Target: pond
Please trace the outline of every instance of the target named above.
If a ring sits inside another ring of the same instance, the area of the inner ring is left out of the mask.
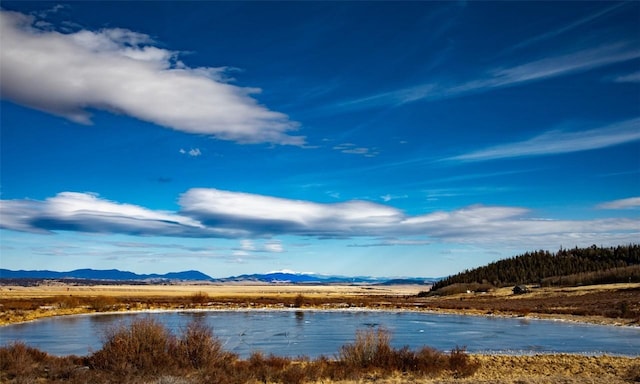
[[[528,354],[537,353],[570,353],[587,354],[640,355],[640,328],[592,325],[569,322],[512,318],[454,315],[413,312],[287,310],[273,311],[248,311],[199,311],[82,315],[52,318],[0,327],[0,344],[4,345],[17,340],[55,355],[85,355],[101,348],[105,330],[112,326],[128,322],[140,317],[152,317],[177,334],[193,319],[201,319],[213,328],[214,333],[223,343],[225,349],[246,358],[254,351],[294,357],[304,355],[311,357],[322,355],[333,357],[342,345],[353,341],[357,330],[384,328],[391,332],[394,347],[410,346],[413,350],[426,345],[441,350],[450,350],[457,346],[466,347],[467,351],[474,353]]]

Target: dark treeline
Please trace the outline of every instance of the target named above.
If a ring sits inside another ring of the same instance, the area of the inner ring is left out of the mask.
[[[589,282],[573,278],[563,281],[562,276],[577,275],[589,276],[596,272],[608,271],[606,274],[607,278],[603,281],[608,283],[621,282],[638,279],[634,269],[628,267],[640,264],[640,244],[631,244],[626,246],[608,247],[598,247],[594,245],[587,248],[561,249],[555,253],[543,250],[530,252],[510,258],[494,262],[487,265],[450,276],[434,284],[432,291],[440,289],[453,284],[488,284],[498,287],[522,284],[543,284],[566,285],[584,283]]]

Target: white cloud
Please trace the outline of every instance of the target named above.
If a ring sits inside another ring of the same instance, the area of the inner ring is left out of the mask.
[[[199,148],[192,148],[188,151],[184,150],[186,149],[181,148],[179,151],[180,153],[184,155],[188,155],[192,157],[196,157],[201,156],[202,153],[201,152]]]
[[[548,155],[581,151],[603,148],[640,140],[640,118],[635,118],[596,129],[574,132],[550,131],[525,141],[506,144],[476,151],[448,158],[444,160],[463,161],[483,161],[496,159],[520,157]]]
[[[120,113],[169,128],[188,133],[214,136],[221,139],[245,143],[270,143],[288,145],[304,145],[304,137],[288,135],[299,126],[282,113],[272,111],[258,103],[251,95],[259,93],[259,89],[241,87],[231,84],[226,77],[227,68],[189,67],[177,60],[178,53],[157,47],[149,36],[122,28],[112,28],[95,31],[83,30],[66,34],[36,27],[34,17],[3,10],[0,14],[0,35],[3,39],[0,53],[1,97],[32,108],[63,117],[80,124],[91,124],[91,116],[87,109],[93,108]]]
[[[264,250],[268,252],[275,253],[279,253],[284,252],[284,248],[281,242],[281,241],[276,240],[272,240],[267,242],[264,244]]]
[[[244,239],[245,240],[241,240],[241,243],[240,248],[244,251],[255,251],[256,249],[254,244],[252,240]]]
[[[406,198],[409,196],[407,195],[396,195],[386,194],[379,197],[385,202],[388,202],[395,199],[401,199]]]
[[[343,143],[333,147],[334,150],[337,150],[343,153],[350,154],[362,155],[366,157],[376,157],[379,153],[376,148],[359,147],[354,144],[350,143]]]
[[[508,68],[494,70],[492,78],[487,80],[485,84],[480,83],[481,86],[498,87],[554,77],[587,71],[595,68],[640,58],[640,50],[635,44],[620,42],[569,53],[563,55],[545,58]]]
[[[476,205],[450,211],[439,211],[414,216],[410,216],[394,208],[365,201],[350,201],[332,204],[327,204],[212,189],[192,189],[181,195],[181,212],[157,211],[134,205],[119,203],[103,199],[93,194],[64,192],[43,201],[25,200],[0,200],[1,228],[12,230],[49,233],[61,231],[95,232],[150,236],[195,237],[221,237],[242,239],[234,255],[246,257],[255,252],[285,252],[282,244],[277,238],[257,244],[254,239],[266,236],[294,235],[320,238],[373,237],[387,239],[383,245],[414,245],[437,241],[465,244],[502,245],[536,248],[570,244],[582,246],[593,244],[611,245],[637,241],[640,235],[640,220],[636,218],[625,218],[585,220],[558,220],[532,217],[530,209],[518,207]],[[604,207],[615,208],[638,206],[639,197],[602,204]]]
[[[594,13],[553,30],[547,31],[542,34],[527,39],[510,48],[510,51],[519,49],[544,41],[554,38],[557,36],[573,30],[600,18],[626,5],[625,1],[624,2],[615,3],[611,6],[600,10]]]
[[[348,109],[358,109],[385,106],[397,106],[423,100],[439,100],[452,98],[474,93],[485,92],[496,89],[520,85],[526,83],[584,72],[614,64],[633,60],[640,57],[640,50],[636,41],[624,41],[604,44],[594,48],[571,51],[553,56],[545,57],[515,65],[499,67],[494,67],[476,79],[464,82],[444,83],[437,81],[433,81],[414,86],[385,92],[339,103],[337,107]]]
[[[596,206],[601,209],[629,209],[640,208],[640,197],[632,197],[630,198],[621,199],[603,203]]]
[[[173,212],[152,210],[140,206],[115,202],[103,199],[93,193],[62,192],[55,196],[42,201],[28,200],[0,200],[0,211],[2,218],[1,228],[14,230],[42,232],[67,231],[107,233],[117,233],[137,235],[175,236],[183,237],[202,236],[225,237],[234,235],[230,231],[206,228],[196,220]]]
[[[614,79],[614,82],[624,83],[628,82],[633,83],[640,83],[640,71],[636,71],[638,72],[635,72],[624,75],[619,76]]]
[[[186,192],[180,197],[181,213],[197,219],[203,223],[228,228],[241,228],[264,234],[301,234],[323,236],[346,236],[363,234],[396,223],[402,216],[401,212],[393,208],[364,201],[352,201],[330,204],[323,204],[299,200],[294,200],[251,194],[209,189],[196,188]]]

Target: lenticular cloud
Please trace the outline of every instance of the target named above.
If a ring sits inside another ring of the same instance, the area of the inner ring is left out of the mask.
[[[120,28],[104,29],[97,31],[82,30],[72,33],[64,33],[36,28],[36,18],[15,12],[1,11],[0,16],[0,33],[2,45],[0,52],[0,89],[2,98],[83,124],[88,124],[92,121],[87,107],[121,113],[146,121],[187,133],[209,135],[242,143],[269,143],[287,145],[304,145],[304,138],[288,134],[299,125],[289,120],[287,116],[259,104],[251,95],[259,93],[260,89],[241,87],[231,84],[225,76],[226,68],[190,68],[176,58],[178,53],[156,47],[150,36]]]
[[[329,238],[392,236],[407,242],[416,236],[420,239],[437,239],[469,244],[503,244],[536,247],[569,239],[577,244],[586,245],[599,241],[605,245],[635,240],[640,233],[640,222],[636,219],[603,219],[579,221],[544,219],[528,217],[529,211],[525,208],[475,205],[451,211],[442,211],[412,216],[392,207],[365,201],[352,200],[339,203],[320,203],[214,189],[194,188],[185,192],[179,199],[181,208],[178,212],[154,210],[135,205],[111,201],[90,193],[62,192],[43,201],[31,200],[0,200],[0,229],[28,232],[52,233],[63,231],[124,234],[129,235],[214,238],[251,238],[287,235]],[[272,251],[280,249],[275,242]]]

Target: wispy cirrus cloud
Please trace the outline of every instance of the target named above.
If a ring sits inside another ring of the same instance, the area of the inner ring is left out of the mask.
[[[626,198],[602,203],[597,206],[597,208],[604,209],[635,209],[640,208],[640,197],[632,197],[630,198]]]
[[[621,83],[640,83],[640,71],[636,71],[636,72],[618,76],[613,79],[614,82]]]
[[[2,46],[0,53],[1,97],[28,107],[56,115],[81,124],[91,124],[91,116],[88,110],[92,108],[119,113],[186,133],[213,136],[220,139],[246,143],[267,143],[302,146],[306,142],[303,137],[289,134],[299,126],[284,114],[260,105],[253,96],[261,90],[234,85],[228,75],[230,68],[189,67],[178,59],[179,53],[161,48],[147,35],[121,28],[107,28],[95,31],[84,29],[69,33],[58,32],[49,27],[40,27],[35,17],[16,12],[0,11]]]
[[[361,155],[367,157],[373,157],[378,156],[379,152],[376,148],[360,147],[352,143],[344,143],[336,145],[333,149],[341,152],[346,154],[350,154]]]
[[[8,230],[48,233],[65,232],[109,233],[140,236],[222,238],[243,239],[235,252],[242,257],[258,252],[275,253],[284,251],[283,244],[272,236],[295,236],[323,238],[373,237],[386,239],[376,245],[415,245],[437,240],[465,244],[501,244],[536,247],[570,243],[578,245],[603,244],[634,241],[640,234],[640,219],[626,218],[583,220],[559,220],[531,217],[531,210],[520,207],[475,205],[449,211],[437,211],[419,215],[408,215],[396,208],[366,201],[350,201],[329,204],[213,189],[190,189],[180,197],[181,209],[177,212],[157,211],[134,205],[105,200],[94,194],[65,192],[43,201],[29,200],[0,200],[1,228]],[[639,203],[635,200],[611,202],[604,206],[615,207],[630,206]],[[266,242],[254,242],[259,238],[269,238]]]
[[[599,128],[575,132],[550,131],[528,140],[500,145],[455,156],[444,159],[446,161],[454,161],[473,162],[509,158],[550,155],[590,150],[608,147],[640,140],[640,118],[635,118]]]
[[[453,98],[475,93],[487,92],[496,89],[521,85],[527,83],[584,72],[610,65],[640,58],[640,47],[637,41],[622,41],[599,45],[597,47],[571,51],[552,56],[540,58],[519,64],[506,66],[497,66],[490,69],[473,80],[456,82],[435,80],[414,86],[385,92],[345,101],[337,104],[338,109],[363,109],[384,106],[398,106],[418,101],[429,101]]]
[[[554,38],[568,32],[590,23],[598,19],[610,14],[626,5],[626,2],[618,2],[610,6],[588,15],[563,26],[532,37],[521,42],[509,48],[509,51],[513,51]]]
[[[565,75],[587,71],[596,68],[617,63],[629,61],[640,57],[640,48],[637,43],[629,42],[620,42],[603,45],[595,48],[582,50],[552,57],[544,58],[519,65],[491,71],[492,77],[478,83],[469,83],[468,87],[473,88],[477,86],[481,88],[486,87],[500,87]]]

